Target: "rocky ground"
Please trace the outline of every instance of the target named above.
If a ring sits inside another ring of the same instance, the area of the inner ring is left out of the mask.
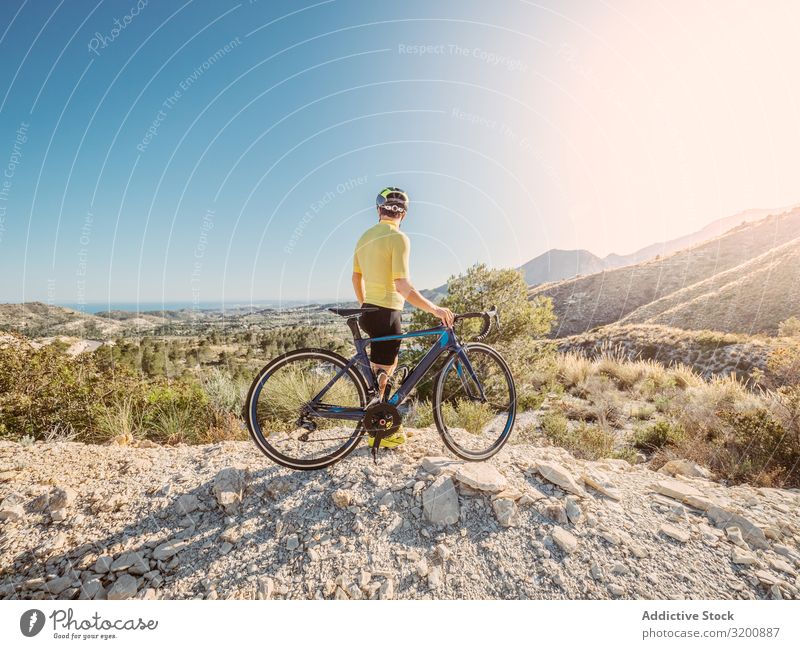
[[[447,456],[435,430],[416,430],[405,449],[383,452],[376,466],[364,447],[334,467],[313,473],[296,473],[271,464],[250,442],[229,442],[207,446],[147,447],[96,446],[71,443],[0,444],[0,597],[7,599],[76,598],[342,598],[709,598],[713,599],[800,598],[800,491],[724,486],[706,478],[702,468],[673,460],[660,473],[620,460],[591,462],[575,459],[560,448],[510,444],[488,463],[466,464]]]

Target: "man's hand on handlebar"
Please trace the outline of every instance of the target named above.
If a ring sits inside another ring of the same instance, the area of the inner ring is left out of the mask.
[[[452,327],[454,323],[455,316],[451,310],[445,307],[438,307],[438,305],[432,313],[434,316],[440,318],[443,324],[448,327]]]

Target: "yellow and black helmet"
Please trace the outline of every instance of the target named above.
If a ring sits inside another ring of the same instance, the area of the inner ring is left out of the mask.
[[[379,207],[394,205],[400,208],[404,211],[408,209],[408,205],[409,199],[407,193],[401,189],[396,187],[387,187],[378,194],[376,200],[376,206]]]

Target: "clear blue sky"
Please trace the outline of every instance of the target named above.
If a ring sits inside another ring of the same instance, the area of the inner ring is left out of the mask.
[[[476,261],[513,267],[552,247],[621,253],[699,228],[711,219],[752,207],[769,207],[797,202],[798,98],[793,3],[774,2],[754,16],[746,3],[599,3],[436,1],[377,2],[341,0],[323,2],[112,0],[3,0],[0,17],[0,301],[43,300],[61,302],[350,298],[351,250],[360,232],[374,221],[374,195],[386,184],[405,188],[413,205],[404,227],[412,239],[412,278],[419,287],[436,286]]]

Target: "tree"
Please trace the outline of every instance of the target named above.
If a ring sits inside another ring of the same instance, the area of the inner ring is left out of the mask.
[[[490,269],[484,264],[475,264],[462,275],[448,279],[448,294],[440,301],[440,305],[447,307],[456,313],[485,311],[495,304],[498,308],[502,331],[493,330],[487,340],[489,342],[510,341],[521,336],[540,338],[549,333],[555,321],[551,300],[547,298],[528,299],[528,287],[521,272],[514,269]],[[416,328],[431,327],[438,325],[438,320],[429,314],[421,311],[416,311],[411,319]],[[471,320],[460,325],[460,334],[466,337],[477,332],[481,325],[480,320]]]

